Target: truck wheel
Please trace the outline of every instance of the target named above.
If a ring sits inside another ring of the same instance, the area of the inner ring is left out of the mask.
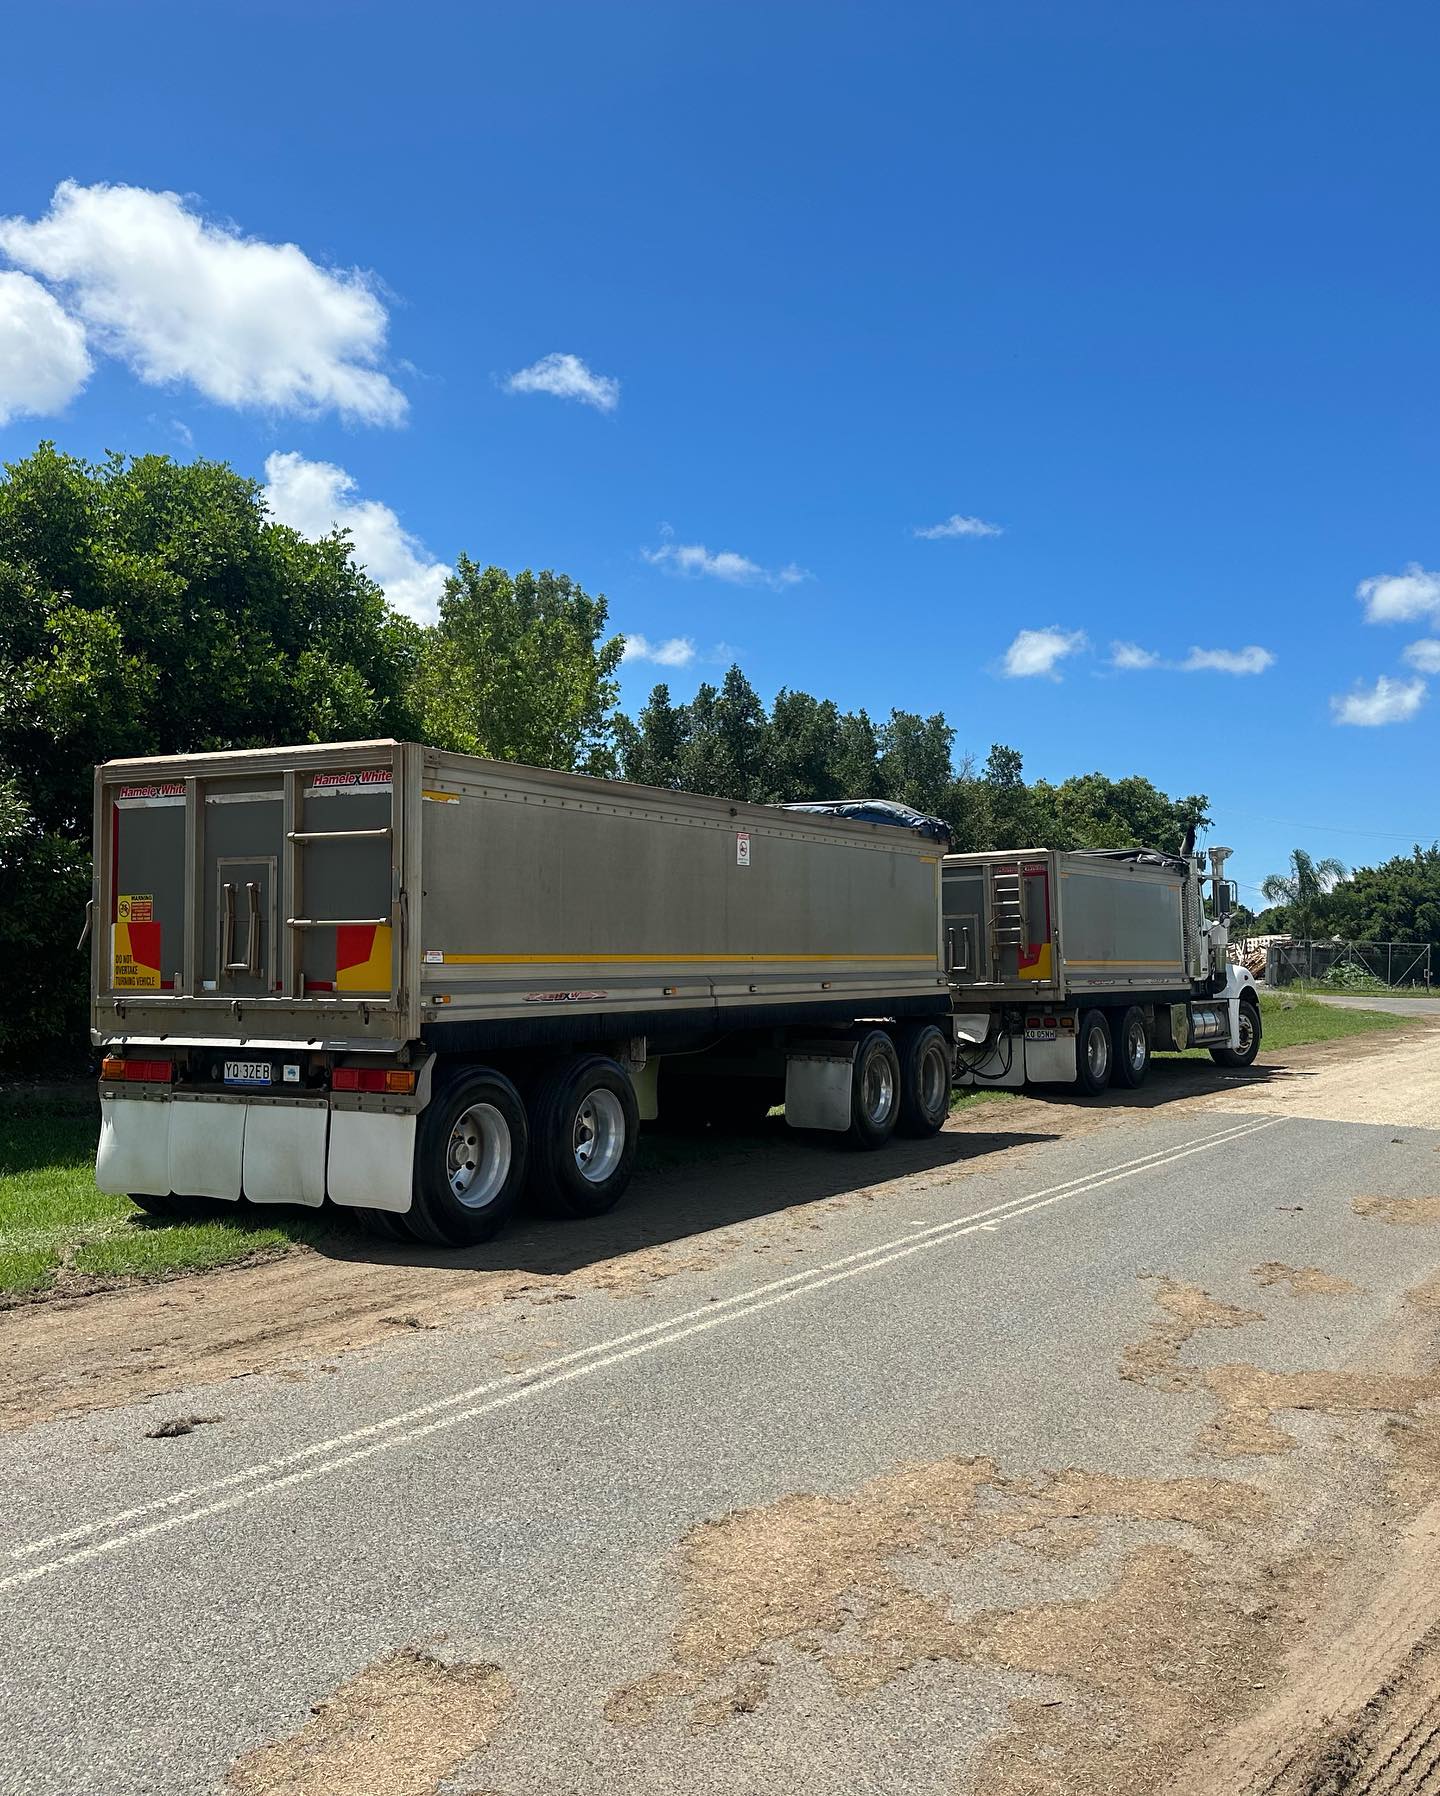
[[[851,1101],[851,1123],[846,1135],[848,1143],[857,1148],[874,1149],[884,1145],[894,1130],[900,1114],[901,1067],[895,1044],[884,1030],[874,1029],[860,1038],[853,1061]]]
[[[1139,1006],[1133,1006],[1124,1011],[1114,1032],[1114,1082],[1128,1088],[1138,1088],[1147,1077],[1151,1056],[1151,1030],[1144,1012]]]
[[[896,1043],[900,1066],[900,1106],[897,1130],[904,1135],[919,1138],[933,1137],[943,1126],[949,1112],[951,1080],[951,1050],[943,1032],[932,1023],[899,1031]]]
[[[1238,1049],[1227,1047],[1210,1049],[1211,1057],[1217,1064],[1232,1068],[1246,1068],[1254,1062],[1261,1046],[1262,1028],[1259,1006],[1251,997],[1247,996],[1240,999],[1239,1028],[1240,1045]]]
[[[203,1214],[212,1200],[180,1194],[129,1193],[130,1201],[156,1219],[175,1220],[192,1219]]]
[[[631,1078],[617,1062],[604,1056],[589,1056],[553,1066],[542,1076],[533,1095],[531,1192],[536,1207],[546,1214],[575,1217],[598,1216],[614,1207],[630,1182],[638,1143],[638,1105]]]
[[[1092,1010],[1082,1013],[1077,1044],[1077,1080],[1083,1090],[1092,1096],[1102,1093],[1110,1082],[1113,1057],[1110,1031],[1103,1011]]]
[[[444,1086],[422,1113],[418,1127],[412,1206],[403,1220],[418,1240],[458,1248],[489,1240],[515,1207],[524,1183],[528,1153],[528,1130],[523,1103],[509,1079],[487,1068],[462,1075]]]

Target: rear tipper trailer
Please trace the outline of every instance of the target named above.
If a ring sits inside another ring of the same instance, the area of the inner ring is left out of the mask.
[[[1152,1051],[1205,1047],[1220,1064],[1241,1068],[1253,1062],[1261,1042],[1261,1015],[1253,977],[1227,957],[1228,921],[1234,906],[1234,886],[1223,877],[1229,850],[1217,847],[1205,855],[1147,850],[986,852],[945,856],[942,877],[945,950],[954,1006],[957,1085],[1015,1087],[1028,1083],[1074,1083],[1095,1094],[1111,1083],[1135,1088],[1146,1078]]]
[[[196,1198],[348,1206],[381,1231],[456,1246],[488,1238],[527,1188],[542,1209],[594,1215],[614,1205],[631,1177],[641,1119],[762,1116],[783,1102],[787,1122],[877,1148],[895,1130],[934,1135],[947,1117],[955,1047],[940,898],[942,845],[908,830],[497,763],[406,743],[380,741],[108,762],[96,771],[91,1030],[101,1058],[98,1184],[157,1212],[180,1212]]]

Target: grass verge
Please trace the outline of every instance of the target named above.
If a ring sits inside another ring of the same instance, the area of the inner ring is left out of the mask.
[[[1295,995],[1288,990],[1282,993],[1261,993],[1260,1000],[1262,1019],[1261,1061],[1272,1058],[1276,1052],[1295,1046],[1406,1027],[1408,1019],[1388,1012],[1351,1009],[1329,1005],[1307,995]],[[1208,1049],[1187,1050],[1191,1057],[1208,1057]]]
[[[97,1104],[87,1091],[82,1095],[0,1098],[0,1302],[48,1289],[72,1274],[85,1278],[158,1277],[171,1273],[212,1268],[316,1238],[322,1231],[317,1218],[266,1211],[260,1219],[244,1209],[178,1225],[149,1218],[125,1197],[104,1195],[94,1186],[93,1169],[98,1123]]]

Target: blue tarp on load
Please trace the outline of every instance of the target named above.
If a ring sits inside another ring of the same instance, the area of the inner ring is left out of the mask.
[[[947,846],[950,842],[950,831],[944,822],[898,802],[873,799],[799,802],[787,803],[777,807],[787,811],[833,816],[906,829]]]

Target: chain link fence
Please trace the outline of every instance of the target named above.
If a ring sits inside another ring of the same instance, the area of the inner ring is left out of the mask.
[[[1272,988],[1306,982],[1341,989],[1378,984],[1387,988],[1430,989],[1432,976],[1432,946],[1425,942],[1351,942],[1332,939],[1289,943],[1269,942],[1265,949],[1265,980]]]

